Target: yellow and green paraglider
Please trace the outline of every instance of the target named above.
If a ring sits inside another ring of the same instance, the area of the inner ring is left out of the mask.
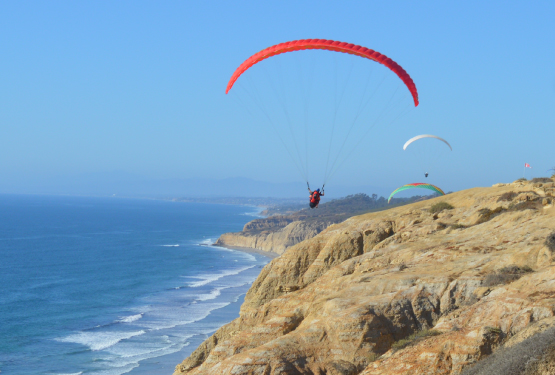
[[[393,196],[397,193],[405,190],[417,188],[421,188],[430,190],[435,192],[441,195],[445,195],[445,194],[441,189],[436,186],[426,183],[410,183],[412,184],[407,184],[400,187],[394,191],[393,191],[389,197],[388,202],[389,203]]]

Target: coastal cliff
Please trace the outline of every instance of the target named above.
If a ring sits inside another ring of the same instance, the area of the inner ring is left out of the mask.
[[[289,248],[283,254],[266,265],[246,295],[239,318],[220,328],[176,368],[175,374],[344,374],[462,374],[509,374],[505,367],[479,360],[489,357],[505,365],[509,362],[503,354],[522,347],[532,340],[549,334],[555,325],[555,212],[553,207],[554,183],[547,179],[534,183],[523,181],[486,188],[475,188],[385,211],[360,215],[330,226],[314,237]],[[554,363],[555,343],[543,338],[542,349],[520,359],[518,363],[529,373],[548,374]]]
[[[215,245],[219,246],[251,248],[279,254],[283,254],[287,248],[315,236],[334,222],[330,220],[328,221],[305,221],[299,220],[290,222],[286,219],[281,219],[271,218],[269,219],[259,220],[268,224],[264,230],[251,229],[247,227],[253,222],[246,225],[242,232],[236,233],[225,233],[216,241]],[[280,225],[285,222],[287,225]]]
[[[264,218],[254,220],[246,224],[241,232],[224,234],[215,242],[215,246],[250,248],[278,254],[282,254],[290,247],[315,236],[331,225],[343,221],[352,216],[370,211],[384,210],[388,205],[387,200],[382,197],[378,198],[376,194],[371,197],[364,194],[359,194],[321,204],[318,209],[304,209],[286,214],[279,214]],[[392,201],[392,206],[404,204],[419,199],[428,199],[419,196],[414,198],[397,198]],[[272,209],[265,212],[279,212],[279,210]]]

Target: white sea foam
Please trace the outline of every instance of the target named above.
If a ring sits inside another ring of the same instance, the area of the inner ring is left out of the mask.
[[[240,254],[243,258],[249,261],[256,261],[256,258],[251,254],[243,251],[232,249],[227,248],[218,246],[214,246],[214,248],[215,248],[226,251],[231,252],[236,254]]]
[[[153,331],[157,331],[191,324],[202,320],[209,316],[212,311],[218,309],[222,308],[230,304],[230,302],[226,302],[224,303],[212,303],[192,304],[182,309],[173,307],[174,306],[163,309],[159,309],[156,311],[152,311],[149,315],[149,319],[139,321],[138,325],[145,328]]]
[[[177,244],[167,244],[165,245],[161,245],[159,246],[166,247],[178,247],[181,245]]]
[[[210,293],[206,294],[202,294],[197,296],[196,299],[199,301],[205,301],[209,300],[214,299],[221,295],[221,290],[226,289],[224,288],[214,288]]]
[[[192,294],[189,296],[195,299],[191,303],[201,302],[217,298],[221,295],[223,290],[242,287],[250,285],[253,281],[251,277],[247,280],[233,280],[237,282],[221,287],[217,287],[213,289],[208,293],[200,294]]]
[[[243,257],[244,258],[249,261],[256,261],[256,258],[251,254],[244,252],[240,252]]]
[[[95,372],[95,374],[102,375],[121,375],[126,374],[133,370],[135,368],[139,367],[139,365],[137,362],[133,362],[126,365],[114,365],[113,367],[103,370]]]
[[[126,323],[130,323],[138,320],[142,318],[142,313],[140,314],[138,314],[125,317],[121,317],[117,322]]]
[[[253,255],[246,253],[242,253],[246,255],[243,255],[250,261],[256,261],[256,259]]]
[[[204,246],[209,246],[214,244],[215,243],[214,239],[210,238],[206,239],[205,239],[199,242],[199,245]]]
[[[114,351],[110,350],[110,352],[113,356],[103,359],[112,369],[114,375],[118,369],[131,367],[134,368],[138,366],[139,362],[144,360],[158,357],[178,352],[190,344],[184,341],[182,342],[174,343],[170,343],[164,346],[155,348],[147,344],[133,347],[129,346],[125,348],[122,347]],[[120,372],[117,374],[122,374],[125,372]]]
[[[233,302],[235,303],[238,302],[241,297],[247,294],[245,293],[243,293],[238,295],[234,298]]]
[[[174,346],[185,344],[187,339],[194,335],[190,335],[183,337],[172,337],[174,341],[172,341],[168,335],[161,335],[161,336],[151,337],[143,339],[139,342],[123,342],[108,349],[107,351],[121,358],[135,358],[140,356],[144,356],[148,358],[156,356],[155,353],[169,349]]]
[[[188,283],[188,286],[194,288],[206,285],[210,283],[218,280],[225,277],[230,276],[236,275],[253,268],[257,265],[251,265],[253,266],[246,267],[239,269],[229,270],[216,274],[210,274],[195,276],[182,276],[189,278],[197,278],[202,280],[195,282]]]
[[[221,295],[222,290],[239,287],[242,287],[250,284],[253,280],[249,278],[249,280],[238,280],[238,283],[233,283],[232,285],[228,285],[224,287],[219,287],[212,289],[209,293],[197,294],[187,294],[187,298],[188,297],[195,299],[189,303],[193,303],[192,304],[217,298]],[[175,287],[174,289],[180,290],[188,288],[185,287]]]
[[[127,332],[81,332],[67,336],[67,337],[55,339],[57,340],[55,341],[81,344],[87,346],[93,351],[97,351],[106,349],[114,345],[123,340],[129,339],[135,336],[143,335],[146,331],[142,330],[141,331]]]

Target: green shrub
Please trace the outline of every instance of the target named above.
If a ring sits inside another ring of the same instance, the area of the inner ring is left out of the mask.
[[[511,265],[502,268],[494,272],[487,275],[484,280],[483,285],[488,287],[503,284],[507,284],[517,280],[522,276],[527,273],[533,272],[533,269],[527,266],[520,267],[515,265]]]
[[[496,327],[490,327],[489,326],[485,327],[486,330],[491,333],[500,334],[502,333],[502,330],[500,328]]]
[[[406,338],[400,340],[393,343],[391,347],[392,349],[397,350],[404,348],[407,346],[424,338],[439,335],[443,333],[436,330],[421,330],[423,331],[418,331],[412,334]]]
[[[452,224],[449,226],[453,229],[462,229],[466,228],[466,226],[461,224],[455,223],[457,224]]]
[[[444,210],[449,210],[454,208],[452,205],[446,202],[442,201],[443,202],[439,202],[431,206],[431,207],[429,210],[430,213],[435,214],[433,213],[438,213]]]

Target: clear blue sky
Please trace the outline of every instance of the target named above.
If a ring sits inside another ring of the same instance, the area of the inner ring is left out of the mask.
[[[442,163],[441,173],[432,182],[448,191],[514,180],[522,176],[525,161],[534,167],[526,176],[544,176],[555,163],[555,29],[553,1],[467,1],[463,2],[369,1],[275,1],[172,1],[14,1],[0,3],[0,191],[16,190],[18,183],[34,183],[38,192],[41,184],[59,177],[127,173],[150,179],[225,177],[241,176],[266,181],[302,181],[277,139],[246,120],[224,89],[235,68],[253,53],[276,43],[305,38],[335,39],[365,46],[389,55],[409,72],[418,87],[421,103],[395,131],[380,133],[381,140],[368,138],[368,147],[362,147],[336,176],[342,184],[393,187],[422,180],[421,172],[413,167],[402,146],[407,139],[421,133],[438,134],[450,141],[454,150]]]

